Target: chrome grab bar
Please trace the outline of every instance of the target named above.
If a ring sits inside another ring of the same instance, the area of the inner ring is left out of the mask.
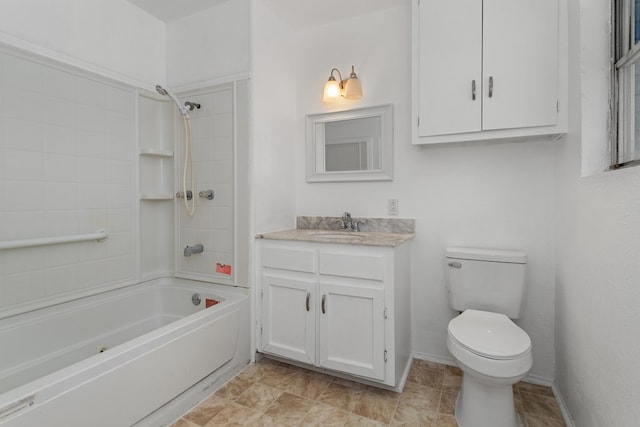
[[[5,250],[30,247],[42,246],[89,241],[95,240],[96,241],[100,241],[106,239],[108,235],[105,230],[100,230],[95,233],[82,234],[61,236],[38,238],[19,240],[6,241],[0,242],[0,250]]]

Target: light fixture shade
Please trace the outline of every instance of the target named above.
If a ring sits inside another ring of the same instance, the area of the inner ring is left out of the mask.
[[[323,98],[323,102],[332,101],[339,99],[341,92],[340,84],[331,76],[324,87]]]
[[[347,99],[358,99],[363,97],[361,82],[353,72],[351,77],[347,80],[344,85],[344,91],[343,96]]]

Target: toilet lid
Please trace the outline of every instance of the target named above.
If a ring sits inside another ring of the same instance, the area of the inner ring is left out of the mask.
[[[448,333],[456,342],[469,351],[484,357],[495,359],[512,359],[523,355],[531,350],[531,341],[529,336],[506,316],[502,314],[469,309],[449,322]]]

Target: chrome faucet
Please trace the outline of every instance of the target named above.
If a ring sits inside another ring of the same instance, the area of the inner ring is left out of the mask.
[[[184,249],[184,256],[187,257],[191,256],[193,254],[202,253],[204,249],[203,245],[201,244],[197,244],[192,246],[187,245]]]
[[[353,219],[350,213],[348,211],[343,213],[342,219],[342,227],[340,227],[340,230],[345,231],[360,232],[360,225],[366,223],[366,220],[361,220]]]
[[[350,213],[345,211],[342,217],[343,227],[344,230],[351,230],[353,226],[353,221]]]

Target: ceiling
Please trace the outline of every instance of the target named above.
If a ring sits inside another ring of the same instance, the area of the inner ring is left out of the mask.
[[[379,10],[403,5],[406,0],[262,0],[266,7],[270,9],[292,27],[298,29],[323,25],[333,22],[354,17]],[[165,22],[175,21],[197,13],[231,0],[126,0]]]
[[[126,0],[146,11],[157,18],[165,22],[175,21],[202,11],[230,0]]]

